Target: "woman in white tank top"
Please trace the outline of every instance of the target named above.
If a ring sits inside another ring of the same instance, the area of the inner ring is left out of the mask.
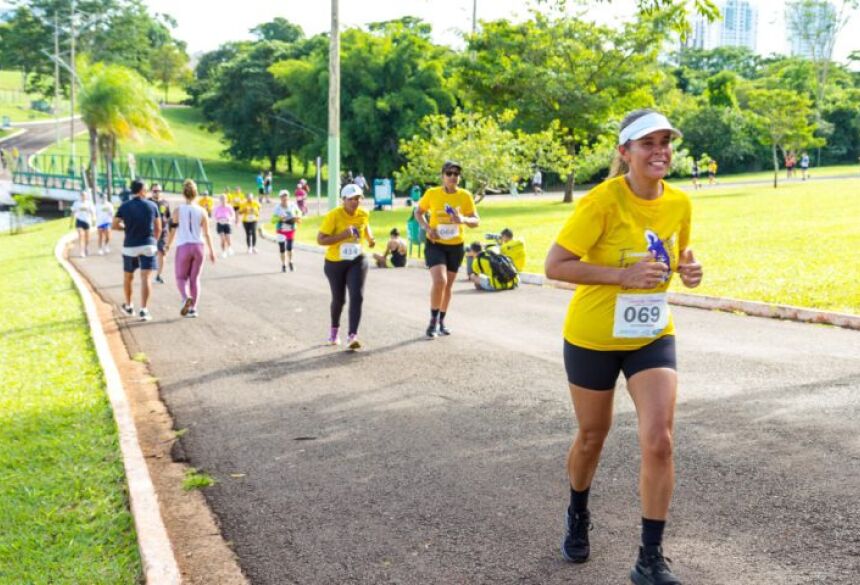
[[[204,254],[204,242],[211,262],[216,262],[208,225],[208,216],[205,210],[195,203],[197,188],[195,182],[189,179],[184,182],[183,192],[186,202],[175,211],[178,222],[177,228],[171,231],[165,252],[167,253],[175,239],[177,247],[175,262],[175,278],[182,300],[180,315],[193,318],[198,316],[197,310],[200,294],[200,274],[202,269]]]

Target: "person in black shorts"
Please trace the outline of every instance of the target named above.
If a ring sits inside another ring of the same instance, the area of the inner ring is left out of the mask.
[[[133,180],[131,188],[132,197],[120,206],[113,220],[113,229],[125,231],[122,253],[124,277],[123,286],[124,302],[121,306],[121,312],[127,316],[134,316],[134,309],[132,303],[132,286],[135,271],[139,268],[141,272],[141,304],[138,318],[142,321],[149,321],[151,317],[148,306],[151,288],[150,278],[152,270],[156,268],[157,241],[162,231],[160,215],[156,205],[146,198],[144,184],[138,180]]]
[[[614,391],[619,373],[623,372],[636,410],[640,453],[641,547],[629,579],[637,585],[680,585],[681,581],[671,571],[662,550],[663,534],[674,486],[673,425],[677,387],[674,325],[666,293],[675,272],[686,287],[699,286],[703,272],[689,247],[691,228],[691,203],[688,195],[664,181],[671,167],[674,139],[681,135],[664,116],[652,110],[636,110],[621,122],[616,158],[608,178],[576,202],[576,208],[559,233],[546,258],[546,277],[577,285],[564,325],[564,361],[578,429],[566,459],[571,492],[561,549],[562,558],[580,564],[589,558],[591,517],[588,500],[605,439],[611,427]]]
[[[425,249],[426,264],[430,271],[432,281],[430,297],[431,318],[425,334],[430,338],[451,334],[445,323],[453,286],[456,276],[465,254],[464,243],[464,225],[474,229],[480,224],[472,193],[458,186],[463,166],[456,162],[446,161],[442,168],[442,186],[434,187],[427,190],[416,205],[413,213],[414,217],[427,234]]]
[[[154,279],[156,283],[164,284],[162,274],[166,258],[166,245],[168,234],[176,226],[172,226],[171,211],[168,201],[162,197],[162,189],[159,183],[152,183],[150,187],[151,200],[156,206],[158,210],[162,228],[161,234],[157,242],[157,268],[156,275]]]
[[[385,250],[383,254],[373,254],[377,267],[382,268],[388,267],[387,258],[391,256],[391,265],[395,268],[401,268],[406,266],[407,262],[407,248],[406,244],[402,239],[399,231],[396,227],[391,229],[390,234],[390,238],[386,245]]]

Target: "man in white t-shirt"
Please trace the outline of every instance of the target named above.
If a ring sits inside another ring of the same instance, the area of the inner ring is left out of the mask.
[[[532,181],[535,195],[542,193],[542,174],[539,168],[536,168]]]
[[[87,191],[82,191],[79,200],[75,201],[71,209],[72,219],[74,220],[78,235],[80,258],[86,257],[88,253],[89,231],[96,223],[96,214],[95,209],[92,203],[89,199],[89,195]]]

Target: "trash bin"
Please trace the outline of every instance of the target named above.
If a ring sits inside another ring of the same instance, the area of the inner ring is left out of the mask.
[[[376,209],[381,209],[386,205],[391,206],[392,204],[393,192],[391,179],[374,179],[373,184],[374,205]]]

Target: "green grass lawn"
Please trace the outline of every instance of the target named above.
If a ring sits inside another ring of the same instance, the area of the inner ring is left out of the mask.
[[[57,264],[52,251],[56,241],[68,228],[68,220],[59,220],[28,227],[25,235],[0,236],[0,289],[0,447],[0,584],[138,584],[142,570],[132,520],[128,507],[125,482],[115,426],[81,302],[68,274]]]
[[[173,140],[163,141],[144,137],[140,142],[126,141],[121,144],[123,152],[132,152],[139,156],[154,156],[188,158],[200,158],[210,181],[214,184],[215,193],[221,193],[225,187],[241,186],[244,192],[256,192],[256,176],[259,171],[268,167],[268,163],[254,163],[234,161],[223,155],[226,146],[220,132],[211,132],[203,128],[204,119],[198,108],[168,108],[162,110],[162,115],[167,119],[173,133]],[[273,192],[286,188],[293,191],[300,175],[280,172],[275,174]],[[89,146],[86,134],[80,134],[76,139],[76,153],[86,156],[89,151]],[[69,141],[63,141],[57,146],[51,147],[46,153],[69,154]],[[311,165],[308,178],[315,190],[315,171]],[[294,172],[299,173],[302,169],[301,164],[294,164]],[[324,193],[327,187],[324,179],[323,184]]]
[[[692,247],[707,272],[703,284],[692,292],[703,294],[801,306],[860,314],[860,267],[852,250],[860,248],[860,232],[857,228],[857,219],[860,215],[860,180],[847,179],[822,182],[790,183],[775,190],[769,186],[714,188],[693,194],[694,215]],[[482,226],[469,232],[467,241],[484,239],[482,235],[509,227],[526,241],[528,253],[526,271],[542,273],[545,254],[573,207],[559,202],[535,201],[524,197],[515,201],[486,201],[479,206]],[[379,241],[384,242],[391,227],[398,227],[405,236],[406,224],[411,208],[399,207],[392,211],[372,212],[371,224]],[[312,216],[305,219],[299,231],[299,240],[314,243],[321,218]],[[675,290],[686,290],[676,281]]]
[[[30,109],[31,100],[44,99],[42,96],[23,93],[23,84],[20,71],[0,70],[0,118],[7,115],[12,122],[23,122],[50,119],[53,115]],[[60,100],[60,111],[63,116],[67,115],[68,109],[68,100]]]

